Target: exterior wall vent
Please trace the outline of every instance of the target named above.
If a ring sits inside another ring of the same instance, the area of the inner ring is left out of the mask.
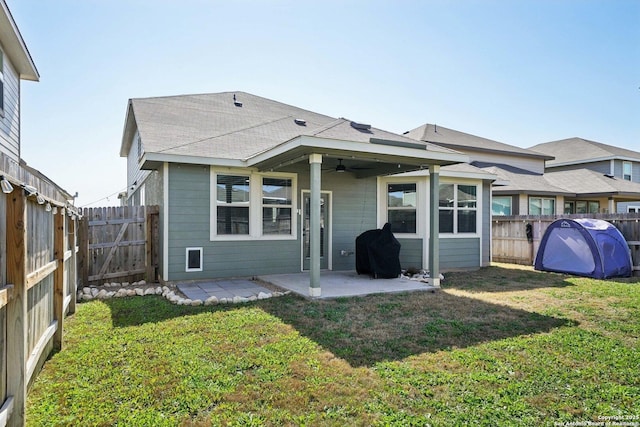
[[[201,247],[187,247],[185,253],[185,271],[190,272],[203,271],[203,262],[202,258],[203,248]]]

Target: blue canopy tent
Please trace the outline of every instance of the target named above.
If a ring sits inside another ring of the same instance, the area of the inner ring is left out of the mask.
[[[578,218],[580,219],[560,219],[553,222],[547,229],[541,241],[535,260],[534,269],[539,270],[566,273],[601,279],[615,277],[629,277],[632,273],[632,263],[629,248],[625,239],[618,229],[606,221],[595,219]]]

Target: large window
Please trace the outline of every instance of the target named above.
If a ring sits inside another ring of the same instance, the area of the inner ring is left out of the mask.
[[[292,180],[290,179],[264,177],[262,184],[262,231],[264,235],[290,235],[292,231],[291,223],[292,207]]]
[[[440,225],[439,230],[442,233],[476,233],[477,204],[477,186],[473,185],[451,184],[440,184],[439,193],[439,221]]]
[[[387,220],[391,225],[392,232],[397,233],[417,233],[416,222],[416,212],[417,200],[416,183],[389,183],[387,186]]]
[[[492,202],[492,215],[499,216],[512,215],[512,196],[501,196],[499,197],[493,197]]]
[[[529,215],[551,215],[555,214],[555,198],[551,198],[529,197]]]
[[[624,161],[623,164],[623,179],[628,181],[632,181],[632,163],[628,161]]]
[[[250,227],[250,213],[249,209],[250,191],[250,181],[248,176],[236,175],[217,175],[216,197],[217,203],[217,235],[248,235]]]
[[[234,174],[226,172],[218,173],[213,171],[211,182],[216,191],[212,198],[212,218],[211,239],[232,240],[255,239],[259,238],[272,239],[291,239],[296,237],[296,215],[294,215],[295,197],[295,176],[291,174],[278,174],[242,173]]]

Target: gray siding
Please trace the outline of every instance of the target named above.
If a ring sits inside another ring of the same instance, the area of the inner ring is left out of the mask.
[[[561,171],[572,170],[587,169],[595,171],[604,174],[610,174],[610,161],[606,160],[608,161],[603,161],[570,165],[548,168],[549,172]],[[620,172],[616,172],[616,176],[621,176],[621,163],[620,165]]]
[[[423,239],[419,238],[417,239],[398,239],[401,245],[400,258],[400,264],[403,269],[414,268],[423,268]]]
[[[130,199],[128,204],[133,205],[145,204],[147,202],[139,199],[141,198],[136,198],[135,193],[138,192],[140,186],[152,172],[145,170],[141,170],[139,165],[138,146],[138,132],[136,131],[133,135],[129,152],[127,156],[127,191],[128,199]]]
[[[19,161],[20,157],[20,80],[7,55],[4,55],[4,67],[3,71],[4,85],[4,116],[0,118],[0,151],[4,153],[13,160]]]
[[[478,268],[480,256],[480,251],[479,238],[440,238],[440,267],[441,271],[471,268]]]

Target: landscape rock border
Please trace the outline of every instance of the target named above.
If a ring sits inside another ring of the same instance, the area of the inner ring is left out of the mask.
[[[172,303],[179,305],[199,306],[203,305],[208,306],[222,304],[235,304],[267,299],[281,296],[289,294],[290,291],[281,292],[277,291],[269,292],[261,292],[257,295],[246,297],[236,296],[232,298],[219,298],[212,296],[204,300],[197,299],[193,300],[186,298],[168,286],[164,286],[148,284],[144,280],[132,283],[106,283],[101,286],[94,286],[84,287],[77,292],[77,301],[103,300],[113,298],[131,297],[135,296],[160,295]]]

